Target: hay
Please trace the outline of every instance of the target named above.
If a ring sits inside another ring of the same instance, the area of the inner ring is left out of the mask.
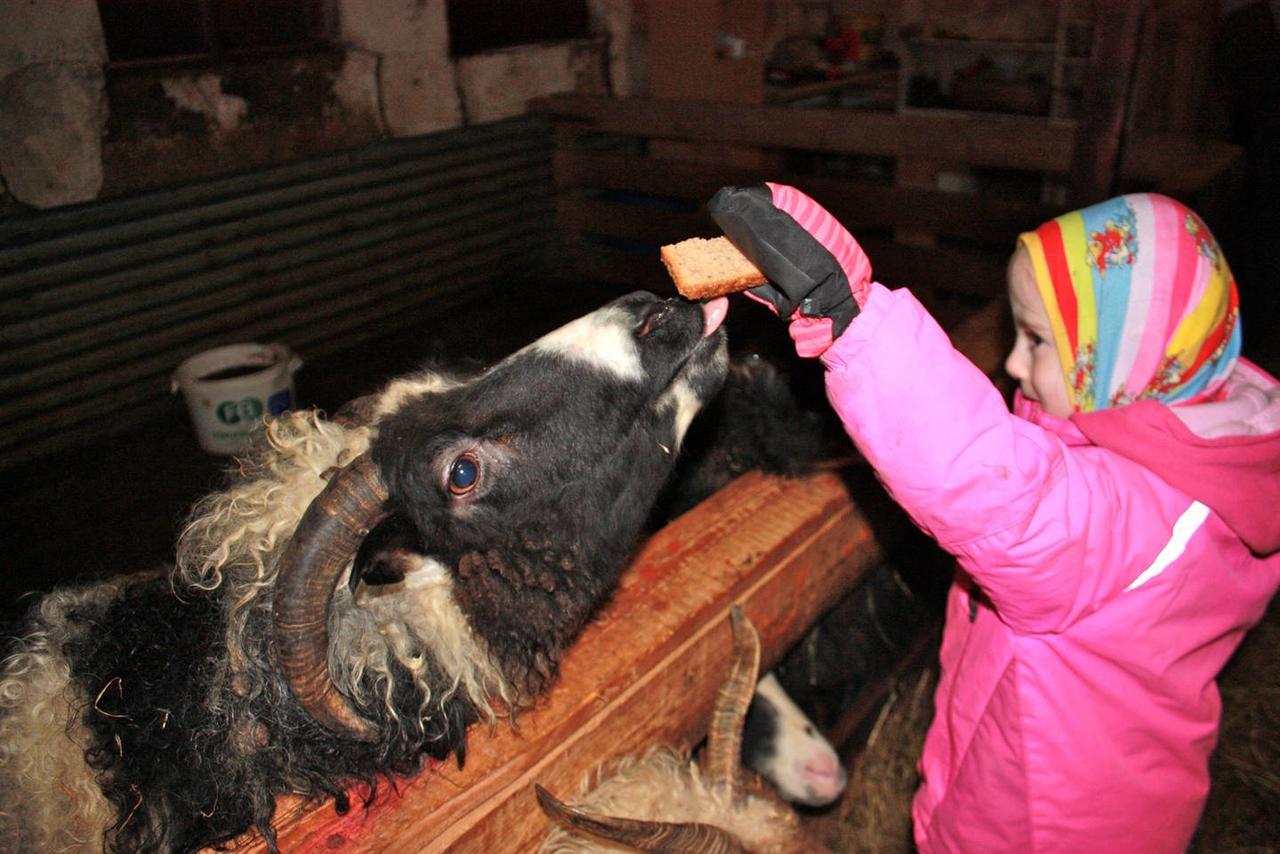
[[[1223,702],[1223,714],[1219,745],[1210,762],[1211,790],[1201,822],[1189,851],[1198,854],[1226,852],[1280,852],[1280,600],[1273,603],[1263,621],[1249,634],[1219,679]]]
[[[1280,600],[1275,601],[1261,623],[1248,636],[1219,679],[1224,711],[1219,746],[1210,760],[1211,792],[1189,854],[1273,854],[1280,851]],[[936,665],[898,678],[851,770],[849,786],[836,810],[806,818],[806,823],[833,851],[884,854],[906,854],[914,851],[909,807],[919,781],[916,765],[933,712],[932,699],[937,677]]]
[[[896,680],[851,770],[848,787],[834,815],[821,820],[821,834],[831,850],[839,852],[887,854],[913,851],[911,801],[920,781],[916,765],[922,749],[924,736],[933,715],[933,696],[937,675],[934,666],[909,673]]]

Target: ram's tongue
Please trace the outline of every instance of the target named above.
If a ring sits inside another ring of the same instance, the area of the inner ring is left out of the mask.
[[[728,312],[728,297],[721,296],[712,299],[702,304],[704,315],[704,337],[711,335],[721,326]]]

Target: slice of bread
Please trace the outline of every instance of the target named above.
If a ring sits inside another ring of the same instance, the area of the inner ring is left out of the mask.
[[[661,257],[680,294],[689,299],[703,299],[741,291],[767,282],[767,278],[724,236],[712,239],[694,238],[661,247]]]

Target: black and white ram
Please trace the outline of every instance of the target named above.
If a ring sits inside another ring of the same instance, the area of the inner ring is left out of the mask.
[[[467,724],[513,714],[548,685],[567,646],[613,585],[666,480],[691,419],[720,386],[727,370],[723,300],[703,306],[636,292],[565,326],[475,376],[423,373],[396,380],[361,406],[361,418],[345,424],[302,411],[274,421],[227,488],[200,502],[182,536],[173,576],[135,576],[51,593],[38,602],[0,677],[0,840],[11,850],[188,850],[223,842],[254,826],[271,842],[275,795],[334,796],[344,809],[349,786],[419,769],[423,756],[463,758]],[[395,565],[396,584],[364,585],[352,564]],[[390,560],[383,545],[408,532],[415,546]]]
[[[791,387],[791,378],[755,354],[732,360],[724,386],[685,436],[685,447],[667,490],[660,496],[650,525],[660,525],[688,510],[748,470],[795,476],[810,471],[824,451],[820,421],[799,405]],[[768,672],[756,685],[741,740],[742,762],[764,777],[786,801],[812,807],[827,806],[844,792],[848,777],[833,746],[785,689],[774,672]],[[364,595],[377,595],[381,585],[399,584],[425,559],[412,525],[387,523],[365,540],[355,564]]]

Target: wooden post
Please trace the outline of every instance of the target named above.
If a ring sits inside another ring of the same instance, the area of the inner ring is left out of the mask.
[[[650,93],[656,97],[696,99],[726,103],[759,105],[765,101],[765,58],[768,12],[765,0],[673,0],[651,4],[649,18]],[[716,143],[656,140],[651,143],[651,153],[658,158],[730,163],[764,172],[777,168],[777,155],[756,147]]]
[[[1070,176],[1073,205],[1084,206],[1105,200],[1115,193],[1130,90],[1132,85],[1142,22],[1150,5],[1150,0],[1133,0],[1097,17],[1091,63],[1086,78],[1083,115],[1075,134]]]

